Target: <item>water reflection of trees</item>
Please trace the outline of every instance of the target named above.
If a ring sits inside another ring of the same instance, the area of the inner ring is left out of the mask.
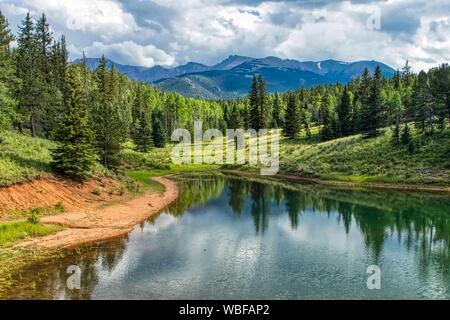
[[[82,247],[66,252],[63,257],[57,260],[50,259],[41,263],[31,265],[16,275],[15,284],[6,294],[10,297],[22,297],[28,299],[46,299],[50,298],[57,299],[70,299],[87,300],[91,299],[94,288],[98,285],[99,279],[99,271],[112,273],[122,258],[127,246],[127,238],[119,238],[103,244]],[[67,285],[67,279],[72,275],[66,272],[69,266],[77,266],[81,269],[80,289],[69,289]],[[21,281],[18,279],[26,279],[26,281]]]
[[[444,195],[384,190],[339,189],[321,186],[271,182],[252,181],[236,177],[223,178],[219,176],[208,180],[200,179],[191,181],[183,187],[183,194],[175,210],[176,214],[181,214],[192,205],[200,204],[220,195],[226,187],[229,207],[237,214],[245,214],[247,210],[254,220],[255,231],[263,235],[268,227],[271,208],[276,208],[271,214],[278,214],[285,211],[288,215],[292,229],[301,228],[301,217],[306,210],[336,218],[347,234],[354,225],[364,237],[364,243],[376,261],[380,256],[386,240],[394,237],[409,250],[415,250],[424,268],[430,263],[444,262],[448,270],[450,246],[450,199]],[[246,209],[246,201],[250,205]]]
[[[321,186],[271,182],[252,181],[236,177],[228,177],[216,176],[211,179],[195,178],[183,185],[182,196],[170,212],[180,215],[189,207],[200,204],[217,197],[227,188],[228,204],[235,213],[244,214],[246,201],[250,203],[249,211],[253,218],[256,232],[263,234],[269,224],[270,208],[283,208],[287,213],[293,230],[299,228],[302,214],[307,210],[318,213],[335,214],[339,222],[348,234],[353,224],[360,230],[364,237],[365,245],[378,257],[387,238],[395,237],[409,249],[419,248],[426,251],[435,250],[441,242],[447,257],[450,240],[450,199],[446,196],[431,194],[385,190],[374,190],[340,189]]]
[[[224,189],[225,185],[225,181],[224,177],[220,176],[213,177],[209,176],[193,176],[195,177],[183,179],[179,181],[180,189],[181,189],[180,196],[168,207],[167,211],[174,216],[180,216],[188,209],[194,206],[203,204],[212,199],[220,196]]]

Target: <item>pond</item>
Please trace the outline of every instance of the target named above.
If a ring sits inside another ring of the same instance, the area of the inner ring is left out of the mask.
[[[126,237],[81,248],[70,252],[60,259],[33,265],[22,271],[16,280],[17,284],[8,293],[9,298],[92,299],[450,299],[450,199],[448,195],[386,190],[341,189],[316,185],[259,180],[219,174],[214,175],[185,175],[178,177],[182,191],[178,200],[164,211],[139,225]],[[81,288],[71,290],[66,285],[68,277],[67,267],[77,265],[81,271]],[[381,289],[368,289],[368,266],[379,266]]]

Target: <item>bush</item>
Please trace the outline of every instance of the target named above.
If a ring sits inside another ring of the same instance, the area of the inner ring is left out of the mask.
[[[42,216],[42,210],[40,208],[36,208],[31,210],[28,216],[28,222],[30,222],[32,224],[38,224],[40,219],[41,214]]]
[[[55,206],[55,210],[58,212],[64,212],[65,210],[64,206],[63,206],[62,202],[58,202]]]
[[[102,187],[98,187],[96,188],[91,192],[94,194],[98,196],[100,196],[102,194],[103,190],[103,189]]]

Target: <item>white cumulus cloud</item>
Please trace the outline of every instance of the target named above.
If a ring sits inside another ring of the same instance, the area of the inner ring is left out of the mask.
[[[128,64],[149,67],[156,65],[171,65],[175,62],[173,57],[162,50],[157,48],[151,44],[143,46],[131,41],[125,41],[123,42],[106,45],[100,42],[94,42],[92,46],[84,48],[87,56],[94,57],[98,57],[104,55],[118,63],[123,64]]]

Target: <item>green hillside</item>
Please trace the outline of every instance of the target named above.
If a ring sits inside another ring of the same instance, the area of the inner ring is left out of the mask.
[[[0,143],[0,186],[16,183],[26,179],[38,177],[51,171],[50,167],[51,155],[50,150],[55,144],[48,140],[40,138],[34,138],[27,136],[8,131],[0,133],[4,143]]]
[[[406,147],[395,147],[390,142],[390,130],[385,129],[380,136],[368,139],[358,135],[322,142],[317,142],[318,134],[310,138],[302,138],[292,141],[282,139],[280,153],[280,171],[286,173],[292,173],[304,176],[361,183],[373,182],[422,184],[428,184],[450,186],[450,130],[447,129],[432,136],[414,133],[413,137],[414,145],[414,150],[410,150]],[[50,149],[55,145],[48,140],[30,137],[12,132],[6,132],[2,134],[4,141],[0,146],[0,185],[4,186],[51,172],[50,163]],[[163,149],[153,149],[147,153],[133,151],[132,143],[127,143],[122,154],[123,169],[131,170],[138,169],[161,169],[162,174],[170,171],[170,146]],[[188,169],[195,170],[196,166],[191,164]]]
[[[379,137],[367,139],[360,135],[351,136],[320,143],[316,143],[306,140],[300,140],[293,142],[283,142],[280,151],[280,169],[285,172],[309,176],[315,176],[325,179],[359,182],[414,183],[419,184],[435,184],[450,185],[450,130],[436,133],[432,136],[414,133],[413,138],[414,150],[409,150],[406,146],[400,147],[392,145],[390,141],[391,137],[390,130],[385,129]]]

